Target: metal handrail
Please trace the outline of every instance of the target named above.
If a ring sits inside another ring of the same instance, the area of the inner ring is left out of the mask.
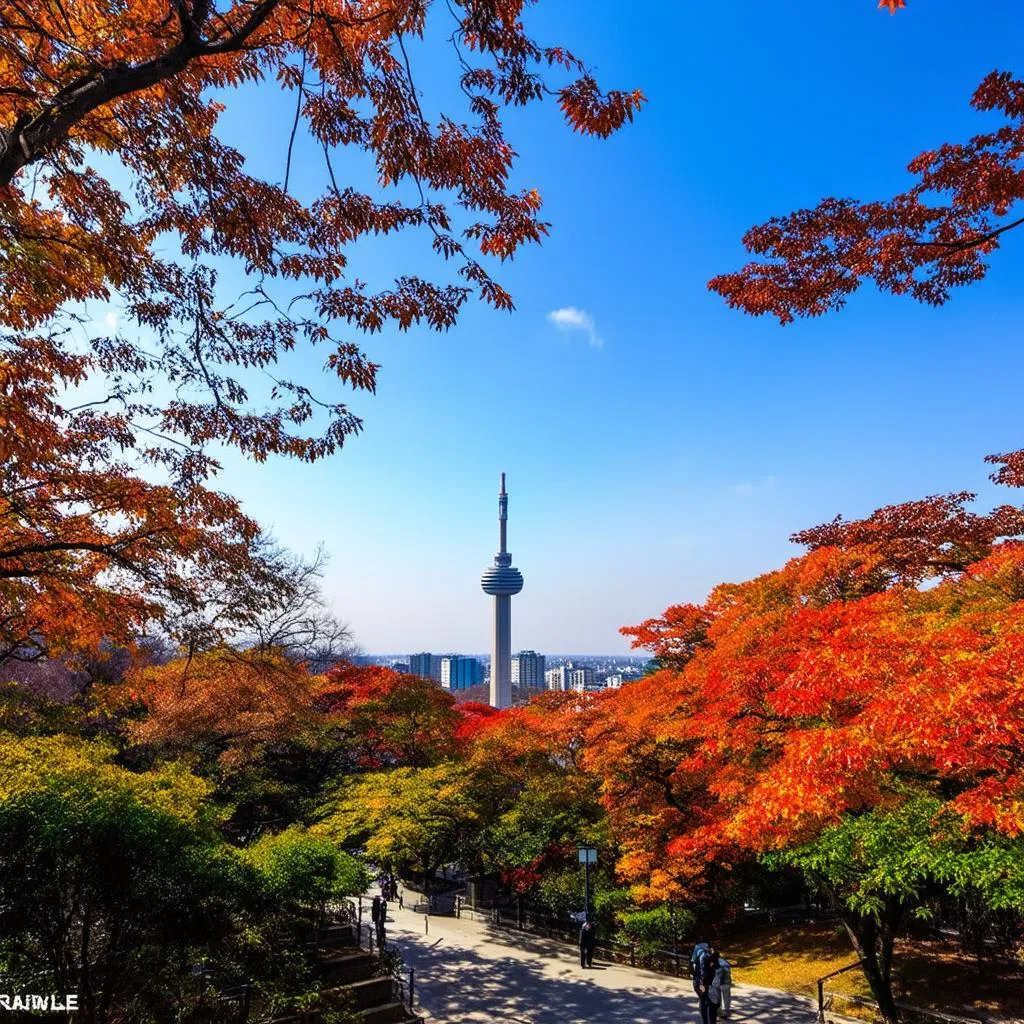
[[[926,1017],[951,1024],[985,1024],[985,1018],[954,1014],[923,1007],[898,1000],[894,1004],[898,1009],[907,1011],[916,1017]],[[841,993],[828,992],[827,995],[836,996],[845,1001],[877,1009],[877,1002],[873,999]]]
[[[817,1019],[820,1024],[824,1024],[825,1020],[824,988],[824,984],[827,980],[851,970],[861,967],[864,962],[862,958],[857,961],[841,968],[817,979],[818,1003],[818,1014]]]

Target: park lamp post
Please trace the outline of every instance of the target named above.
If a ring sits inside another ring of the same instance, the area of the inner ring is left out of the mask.
[[[589,879],[590,865],[597,862],[597,849],[581,845],[577,847],[579,862],[584,865],[584,923],[590,920],[590,890]]]

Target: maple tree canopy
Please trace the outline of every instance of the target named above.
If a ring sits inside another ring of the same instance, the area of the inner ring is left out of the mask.
[[[260,532],[231,499],[205,487],[217,467],[210,446],[227,444],[260,461],[274,454],[314,461],[335,451],[362,423],[338,396],[339,385],[373,392],[378,369],[355,340],[390,325],[449,328],[471,294],[506,310],[513,301],[483,266],[486,257],[505,259],[546,234],[537,191],[511,187],[514,149],[504,135],[500,111],[554,96],[572,130],[605,137],[631,119],[643,100],[639,92],[602,92],[582,61],[560,46],[543,46],[526,33],[524,0],[239,0],[1,1],[0,6],[0,333],[0,501],[0,623],[7,623],[0,645],[12,657],[63,633],[55,648],[132,634],[172,597],[208,623],[232,618],[225,609],[257,610],[262,589],[274,589],[275,565],[260,554]],[[279,181],[249,174],[244,155],[218,135],[220,113],[253,84],[294,96],[294,122],[281,128]],[[438,284],[407,273],[375,291],[349,270],[349,250],[360,238],[416,229],[450,278]],[[465,109],[427,118],[409,45],[420,38],[449,54]],[[323,349],[326,396],[277,367],[300,345]],[[289,186],[296,143],[319,154],[320,193],[302,198]],[[346,182],[337,156],[346,146],[364,153],[377,173],[374,194]],[[92,299],[114,303],[116,328],[98,329]],[[222,288],[226,267],[245,272],[244,295]],[[212,615],[205,594],[210,588],[235,591]],[[214,644],[230,635],[227,628],[206,638]]]
[[[741,584],[721,584],[702,606],[681,605],[624,632],[659,658],[667,668],[618,691],[603,706],[588,747],[588,765],[600,776],[608,812],[622,847],[617,870],[645,900],[691,895],[707,883],[708,863],[728,866],[753,853],[800,868],[830,895],[864,961],[865,973],[886,1020],[897,1020],[890,975],[894,937],[930,884],[959,895],[970,891],[994,908],[1024,906],[1024,766],[1019,739],[1024,733],[1024,692],[1020,684],[1024,639],[1024,545],[1024,510],[1006,504],[985,515],[966,510],[974,495],[965,491],[882,508],[860,521],[835,520],[793,536],[809,550],[780,569]]]

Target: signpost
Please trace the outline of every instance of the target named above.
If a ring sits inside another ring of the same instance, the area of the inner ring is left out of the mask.
[[[583,864],[585,869],[584,876],[585,889],[584,894],[585,898],[584,905],[584,923],[590,919],[590,894],[589,877],[590,865],[597,862],[597,849],[584,846],[578,846],[578,852],[579,862]]]

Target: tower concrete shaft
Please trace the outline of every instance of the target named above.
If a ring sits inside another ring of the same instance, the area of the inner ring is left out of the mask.
[[[492,642],[490,688],[489,703],[496,708],[505,708],[512,704],[511,677],[511,597],[507,595],[495,595],[494,600],[494,628]]]
[[[483,591],[494,597],[494,626],[490,678],[490,703],[497,708],[508,707],[511,703],[511,610],[510,597],[522,591],[523,577],[519,570],[511,566],[511,556],[507,550],[507,513],[508,499],[505,488],[505,474],[501,473],[499,500],[499,550],[494,559],[494,565],[484,571],[481,581]]]

